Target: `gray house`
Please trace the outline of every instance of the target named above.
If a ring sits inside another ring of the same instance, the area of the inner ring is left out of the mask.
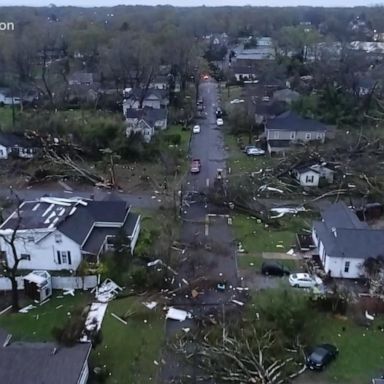
[[[24,384],[39,384],[44,383],[67,384],[86,384],[89,376],[88,359],[92,347],[91,343],[85,343],[77,344],[70,348],[60,346],[50,343],[11,342],[11,336],[5,331],[0,328],[0,375],[1,383]]]
[[[126,91],[124,95],[123,108],[123,112],[125,117],[127,109],[139,109],[148,107],[154,109],[166,108],[169,103],[168,94],[168,90],[158,89],[131,89]]]
[[[327,125],[312,119],[307,119],[300,116],[296,113],[292,111],[288,111],[272,119],[267,121],[265,125],[265,136],[267,140],[268,151],[270,154],[275,153],[279,153],[283,154],[288,150],[289,150],[292,144],[297,143],[317,142],[324,143],[327,130]]]
[[[77,71],[79,72],[75,72],[69,76],[68,83],[70,86],[75,85],[92,85],[94,81],[92,73]]]
[[[320,260],[323,265],[325,272],[336,278],[349,278],[354,279],[362,276],[364,272],[363,265],[365,260],[369,258],[376,258],[384,254],[384,230],[380,229],[372,229],[365,222],[361,222],[353,210],[348,207],[343,202],[339,202],[330,206],[321,213],[322,220],[313,222],[312,235],[314,243],[317,248]]]
[[[136,109],[127,109],[125,114],[126,120],[126,135],[128,136],[132,133],[141,133],[145,141],[149,142],[156,131],[163,130],[167,128],[167,109],[154,109],[150,108]]]

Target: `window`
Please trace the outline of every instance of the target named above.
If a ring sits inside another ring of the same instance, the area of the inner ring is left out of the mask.
[[[62,242],[62,237],[60,233],[56,234],[55,235],[55,242],[58,243]]]
[[[279,139],[279,132],[277,131],[273,131],[273,139]]]
[[[313,175],[311,176],[307,175],[306,178],[306,182],[308,183],[312,183],[314,180],[314,176]]]
[[[22,260],[30,261],[31,259],[31,258],[30,254],[21,254],[20,256]]]
[[[322,133],[317,133],[317,137],[316,135],[317,140],[321,140],[323,137]]]
[[[58,264],[67,264],[71,265],[71,255],[70,251],[57,251],[57,260]]]
[[[346,261],[344,265],[344,273],[348,273],[350,268],[350,261]]]
[[[305,139],[307,140],[311,140],[311,133],[305,133]]]
[[[30,242],[34,242],[34,237],[32,236],[27,236],[27,241]]]
[[[290,132],[290,139],[293,140],[295,139],[296,135],[296,133],[294,132]]]

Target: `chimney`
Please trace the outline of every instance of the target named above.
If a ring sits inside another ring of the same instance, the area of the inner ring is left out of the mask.
[[[337,237],[337,231],[335,227],[332,227],[332,231],[335,237]]]

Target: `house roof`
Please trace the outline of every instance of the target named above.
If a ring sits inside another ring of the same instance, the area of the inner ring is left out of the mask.
[[[352,210],[346,206],[344,202],[340,202],[332,205],[321,213],[323,220],[314,222],[314,228],[325,249],[328,256],[333,257],[353,258],[362,259],[384,255],[384,230],[378,229],[371,229],[365,222],[361,222]]]
[[[144,99],[151,98],[149,97],[154,97],[161,100],[166,98],[168,94],[168,90],[150,88],[146,90],[145,89],[135,88],[130,91],[130,92],[126,97],[126,99],[140,100],[144,95]]]
[[[264,102],[260,101],[262,102],[257,102],[254,104],[254,113],[268,117],[277,116],[283,113],[287,110],[287,104],[283,102],[276,101]]]
[[[235,64],[231,66],[231,71],[235,74],[242,74],[255,75],[261,71],[250,65],[246,65],[235,63]]]
[[[326,132],[327,126],[324,124],[315,120],[303,118],[293,111],[287,111],[276,117],[274,119],[268,120],[266,127],[267,129],[276,130],[299,131],[306,131],[310,132],[314,131],[321,132]]]
[[[57,229],[65,235],[77,243],[82,245],[90,234],[96,222],[101,228],[105,222],[107,226],[112,224],[122,226],[129,210],[129,205],[123,201],[94,201],[77,198],[69,199],[47,198],[41,198],[36,201],[30,201],[22,203],[20,207],[20,220],[19,220],[16,211],[0,226],[0,230],[15,229],[20,221],[19,229]]]
[[[164,109],[145,108],[138,110],[130,108],[126,110],[126,117],[129,119],[143,119],[149,126],[153,127],[157,121],[165,120],[167,117],[167,111],[168,110]]]
[[[87,361],[91,348],[91,343],[85,343],[77,344],[70,348],[58,347],[52,343],[32,343],[16,342],[4,347],[0,344],[0,378],[2,383],[23,384],[27,383],[32,384],[53,383],[58,384],[77,384],[79,380],[84,365]],[[53,351],[57,348],[55,354]]]
[[[83,247],[83,251],[96,255],[100,253],[102,247],[107,236],[116,236],[119,232],[121,228],[105,228],[94,228],[91,233]],[[134,228],[139,220],[139,215],[134,213],[130,212],[127,217],[123,225],[123,229],[127,236],[130,237],[133,235]]]
[[[38,144],[32,140],[26,138],[25,136],[17,134],[9,133],[1,133],[0,131],[0,145],[2,145],[6,147],[14,147],[16,146],[26,148],[30,148],[38,146]]]
[[[77,71],[79,72],[75,72],[69,76],[69,81],[73,81],[83,83],[92,83],[93,81],[93,75],[94,74],[85,72]]]

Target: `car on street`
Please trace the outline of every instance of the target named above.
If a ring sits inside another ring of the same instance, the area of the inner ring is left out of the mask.
[[[205,80],[209,80],[209,76],[208,75],[204,75],[203,78]]]
[[[265,151],[261,149],[254,147],[252,148],[248,148],[246,152],[247,155],[250,156],[260,156],[265,155]]]
[[[217,107],[215,114],[216,114],[216,118],[221,118],[223,115],[222,109],[219,107]]]
[[[292,287],[301,288],[314,288],[317,286],[321,286],[323,282],[322,281],[319,277],[310,275],[311,274],[305,273],[294,273],[296,274],[291,274],[289,277],[289,282]]]
[[[191,166],[190,171],[192,174],[199,173],[201,168],[201,163],[199,159],[193,159],[191,163]]]
[[[320,344],[312,349],[308,355],[307,354],[306,363],[307,367],[312,370],[321,370],[333,360],[335,359],[339,351],[338,351],[337,347],[331,344]]]
[[[216,121],[217,126],[222,126],[224,123],[222,118],[218,118]]]
[[[196,134],[200,133],[200,126],[199,125],[195,125],[193,128],[193,133]]]
[[[278,276],[286,276],[290,275],[290,270],[282,264],[274,261],[265,261],[264,263],[263,261],[261,268],[261,272],[263,275]]]

